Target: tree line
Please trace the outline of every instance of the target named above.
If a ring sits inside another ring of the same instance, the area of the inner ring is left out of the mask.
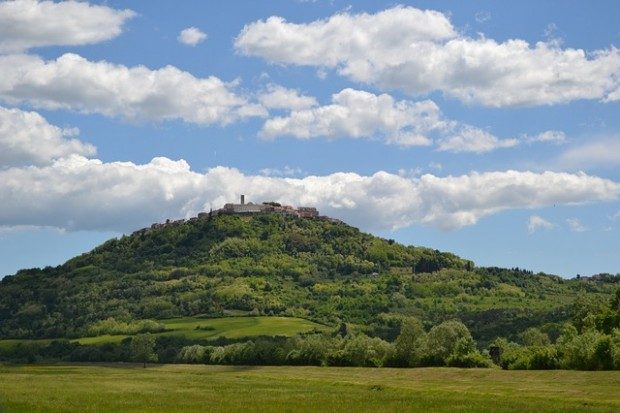
[[[434,326],[427,331],[420,320],[414,317],[402,317],[399,335],[391,342],[359,332],[352,332],[344,322],[333,333],[311,333],[289,337],[268,337],[232,342],[223,339],[205,344],[192,343],[180,338],[159,336],[149,333],[133,335],[120,343],[110,343],[99,346],[84,346],[66,341],[55,341],[41,346],[33,342],[20,343],[10,350],[0,351],[0,357],[6,360],[32,362],[46,360],[85,361],[133,361],[145,364],[149,362],[222,364],[227,365],[297,365],[383,367],[411,367],[436,366],[488,368],[498,366],[504,369],[558,369],[603,370],[620,369],[620,287],[605,306],[588,309],[588,303],[576,303],[583,311],[577,312],[573,320],[564,324],[558,336],[552,337],[538,328],[529,328],[522,332],[520,344],[500,337],[481,350],[465,325],[457,320],[448,320]]]

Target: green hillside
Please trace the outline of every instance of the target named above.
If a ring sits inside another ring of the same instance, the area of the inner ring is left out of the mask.
[[[453,255],[425,248],[406,246],[370,235],[340,222],[291,218],[265,214],[258,216],[236,216],[222,215],[163,227],[111,240],[91,251],[55,268],[23,270],[0,281],[0,338],[86,337],[89,328],[99,321],[110,318],[127,323],[133,320],[196,316],[218,317],[233,312],[300,317],[335,326],[342,321],[374,329],[376,334],[389,336],[399,314],[414,315],[431,324],[457,316],[473,330],[474,338],[490,339],[501,333],[515,334],[531,325],[568,319],[573,302],[581,296],[607,301],[619,277],[596,280],[565,280],[560,277],[514,269],[474,268],[473,263]]]
[[[461,320],[482,348],[499,336],[520,342],[527,328],[536,327],[553,341],[558,337],[565,320],[581,323],[586,315],[607,305],[620,277],[608,275],[568,280],[556,276],[519,269],[479,268],[472,262],[448,253],[421,247],[408,246],[370,235],[336,220],[283,217],[275,213],[249,216],[219,215],[159,226],[110,241],[57,267],[24,270],[0,280],[0,339],[78,339],[83,343],[104,343],[147,332],[163,336],[179,336],[187,341],[207,339],[234,339],[258,334],[268,336],[303,332],[319,323],[332,331],[345,325],[347,331],[393,341],[401,333],[401,320],[416,317],[426,330],[447,320]],[[176,331],[186,323],[191,330],[194,320],[186,317],[200,317],[214,329]],[[249,323],[232,333],[221,333],[223,324]],[[208,320],[231,315],[262,316],[266,318]]]
[[[211,319],[192,317],[187,317],[158,320],[161,325],[161,331],[151,333],[157,337],[179,337],[184,339],[201,341],[222,338],[232,339],[262,337],[273,337],[277,336],[288,337],[302,333],[326,331],[329,327],[303,319],[292,317],[280,317],[276,316],[270,317],[262,316],[256,317],[248,316],[246,317],[226,317]],[[101,334],[73,339],[71,342],[87,345],[100,345],[110,343],[118,343],[132,336],[131,332],[126,334]],[[13,348],[18,344],[32,343],[47,344],[51,343],[53,339],[6,339],[0,341],[0,350]]]

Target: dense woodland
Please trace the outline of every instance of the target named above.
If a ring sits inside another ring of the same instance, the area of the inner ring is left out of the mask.
[[[56,359],[82,361],[125,361],[129,360],[231,364],[291,364],[393,366],[444,365],[482,367],[496,364],[506,368],[558,368],[607,369],[620,367],[620,276],[607,274],[571,279],[519,269],[481,268],[455,255],[426,248],[406,246],[367,234],[345,224],[328,220],[288,218],[273,214],[249,216],[220,215],[144,231],[110,241],[55,268],[23,270],[0,281],[0,339],[54,339],[41,344],[30,340],[0,354],[2,358],[20,361]],[[191,342],[181,338],[149,336],[165,328],[156,320],[184,316],[220,317],[235,315],[273,315],[301,317],[329,326],[333,331],[286,337]],[[67,341],[72,338],[106,334],[134,334],[117,345],[85,346]]]

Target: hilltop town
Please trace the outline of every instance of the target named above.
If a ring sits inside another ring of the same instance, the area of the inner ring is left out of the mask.
[[[272,201],[259,203],[245,202],[245,195],[240,195],[240,203],[227,203],[220,209],[200,213],[195,217],[187,219],[172,220],[168,219],[163,223],[153,223],[150,227],[141,229],[134,232],[134,234],[144,234],[154,229],[162,228],[168,226],[174,226],[181,225],[187,222],[191,222],[202,219],[206,219],[218,215],[242,215],[265,214],[276,214],[288,217],[325,220],[333,222],[342,222],[339,220],[325,216],[319,215],[319,211],[314,207],[301,206],[296,208],[289,205],[285,205]]]
[[[222,209],[218,210],[219,213],[232,214],[243,214],[266,213],[274,213],[286,216],[305,218],[316,218],[320,216],[317,209],[313,207],[301,207],[295,208],[291,206],[285,205],[275,202],[264,202],[261,204],[255,204],[251,202],[245,204],[245,195],[241,195],[239,204],[227,203]]]

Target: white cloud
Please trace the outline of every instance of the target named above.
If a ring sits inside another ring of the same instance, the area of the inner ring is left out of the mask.
[[[517,146],[520,142],[516,139],[499,139],[488,132],[481,129],[465,125],[459,129],[456,133],[441,140],[438,149],[441,151],[466,152],[485,153],[500,148],[507,148]]]
[[[260,174],[266,176],[273,176],[287,177],[300,176],[303,172],[300,167],[294,168],[287,165],[283,168],[264,168],[259,171]]]
[[[559,155],[555,163],[562,168],[568,168],[579,169],[583,168],[612,167],[620,166],[620,137],[612,138],[602,139],[589,142],[569,148]]]
[[[611,220],[620,220],[620,210],[615,213],[615,214],[611,216]]]
[[[422,224],[452,229],[474,224],[482,218],[508,209],[537,208],[557,204],[578,204],[619,199],[620,183],[583,174],[519,172],[515,171],[476,173],[460,176],[439,177],[427,174],[417,178],[405,177],[381,171],[367,177],[353,173],[336,173],[324,176],[309,176],[297,179],[246,175],[235,169],[215,166],[204,173],[193,172],[184,160],[174,161],[164,158],[155,158],[149,164],[139,165],[129,162],[107,163],[74,155],[42,167],[11,168],[0,171],[0,226],[28,225],[57,227],[72,230],[106,230],[127,231],[170,217],[191,216],[200,211],[219,207],[244,193],[248,199],[256,202],[274,200],[295,205],[315,205],[325,214],[339,218],[365,229],[398,228]]]
[[[566,221],[569,226],[569,229],[573,232],[584,232],[588,230],[589,228],[582,224],[580,220],[576,218],[570,218],[566,220]]]
[[[441,164],[437,162],[433,162],[431,161],[428,165],[429,168],[432,169],[439,171],[441,171],[443,168],[442,164]]]
[[[272,117],[266,121],[260,133],[263,138],[271,139],[281,136],[290,136],[300,139],[307,139],[319,137],[336,138],[381,138],[387,143],[405,146],[427,146],[432,144],[434,135],[438,137],[440,151],[485,153],[498,148],[517,146],[519,141],[515,139],[499,139],[487,132],[472,126],[445,119],[437,105],[432,100],[414,101],[404,100],[398,101],[388,94],[377,95],[364,91],[347,88],[333,95],[329,105],[315,106],[305,109],[293,110],[286,116]],[[269,102],[261,101],[264,106],[273,107]]]
[[[274,16],[246,25],[234,42],[236,49],[245,55],[261,57],[275,63],[330,68],[355,81],[374,85],[386,89],[398,89],[413,95],[423,94],[439,90],[464,102],[497,107],[517,105],[545,105],[572,101],[578,99],[618,99],[620,87],[620,51],[614,48],[589,52],[579,49],[561,48],[557,41],[539,42],[533,45],[521,39],[510,39],[500,43],[484,37],[470,38],[458,33],[447,16],[439,12],[399,6],[374,14],[358,14],[340,13],[325,19],[303,24],[289,23],[281,17]]]
[[[73,154],[88,155],[94,155],[96,151],[95,147],[72,138],[79,134],[78,128],[63,129],[50,124],[36,112],[27,112],[16,109],[9,109],[0,107],[0,168],[12,166],[40,165],[49,164],[52,160]]]
[[[475,14],[475,18],[476,22],[480,23],[484,23],[490,20],[491,20],[491,13],[487,11],[480,11]]]
[[[607,102],[612,102],[620,100],[620,87],[608,95],[605,100]]]
[[[388,94],[376,95],[368,92],[351,89],[345,89],[332,96],[332,104],[308,109],[292,111],[288,116],[271,118],[266,121],[260,135],[268,139],[280,136],[291,136],[301,139],[319,137],[338,138],[343,137],[362,138],[381,136],[388,142],[405,146],[422,145],[431,145],[431,140],[424,135],[428,131],[445,127],[445,122],[441,120],[439,108],[430,100],[418,102],[396,101]]]
[[[532,234],[540,229],[549,230],[554,228],[555,226],[554,224],[537,215],[533,215],[529,217],[527,226],[529,234]]]
[[[265,91],[259,93],[258,98],[259,102],[265,107],[271,109],[279,109],[296,110],[305,109],[316,106],[318,103],[314,97],[301,95],[298,90],[290,89],[278,85],[270,84]]]
[[[214,76],[198,78],[173,66],[168,66],[155,70],[140,66],[129,67],[104,61],[92,62],[74,54],[64,54],[55,60],[45,61],[36,56],[26,55],[0,56],[0,99],[10,104],[27,103],[37,108],[54,109],[71,109],[86,113],[99,113],[107,116],[118,117],[133,121],[149,120],[154,121],[177,119],[199,124],[226,124],[236,120],[252,116],[266,116],[266,110],[260,105],[251,103],[244,97],[236,93],[234,83],[227,83]]]
[[[125,21],[136,15],[131,10],[116,10],[105,6],[93,5],[86,2],[67,1],[61,2],[26,0],[0,2],[0,52],[13,52],[22,51],[35,47],[58,45],[82,45],[100,42],[114,38],[120,34]]]
[[[418,178],[423,174],[424,170],[424,169],[420,167],[416,167],[414,168],[410,168],[408,169],[404,168],[400,168],[398,171],[398,176],[410,178],[415,179],[413,178]]]
[[[207,39],[207,34],[203,32],[199,29],[195,27],[190,27],[181,31],[177,38],[178,41],[186,45],[195,46],[200,43]]]
[[[532,136],[525,135],[522,139],[529,143],[540,142],[545,142],[564,143],[566,140],[566,135],[563,131],[553,130],[547,130],[536,135]]]
[[[546,27],[543,33],[543,34],[546,39],[558,41],[562,42],[561,38],[558,38],[557,34],[558,30],[558,26],[555,23],[551,22]]]

